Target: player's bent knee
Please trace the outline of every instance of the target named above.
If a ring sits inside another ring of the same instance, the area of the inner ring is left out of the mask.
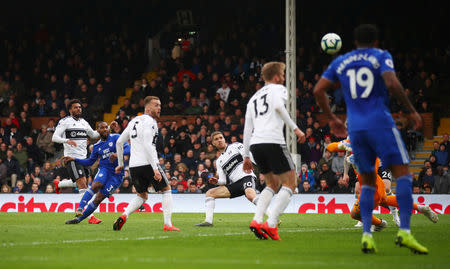
[[[99,182],[94,182],[91,187],[94,192],[95,193],[96,193],[104,186]]]

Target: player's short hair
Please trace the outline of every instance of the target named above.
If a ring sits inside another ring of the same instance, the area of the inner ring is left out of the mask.
[[[73,99],[69,101],[68,105],[68,109],[71,109],[73,104],[77,104],[77,103],[81,105],[81,101],[78,99]]]
[[[104,123],[107,124],[105,121],[101,121],[97,123],[97,127],[98,129],[100,125]]]
[[[223,136],[223,133],[220,131],[214,131],[211,135],[211,140],[213,140],[215,136],[220,134],[221,135]]]
[[[156,100],[160,100],[159,97],[155,96],[147,96],[146,98],[145,96],[144,102],[144,106],[145,106],[151,102],[151,101]]]
[[[377,27],[373,24],[362,24],[355,28],[354,33],[354,37],[358,44],[363,45],[369,45],[373,44],[377,39],[378,41],[378,36],[379,32]]]
[[[265,81],[269,81],[273,79],[275,75],[279,75],[280,74],[284,71],[286,67],[285,63],[281,62],[267,62],[262,68],[262,76]]]

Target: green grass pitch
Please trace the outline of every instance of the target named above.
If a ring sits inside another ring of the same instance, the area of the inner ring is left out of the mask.
[[[193,227],[203,220],[203,214],[173,214],[173,223],[182,230],[178,232],[162,232],[162,214],[158,213],[132,215],[121,231],[112,231],[112,224],[119,214],[104,213],[96,215],[104,221],[98,225],[91,225],[85,221],[77,225],[64,225],[65,220],[72,218],[74,214],[36,213],[1,213],[0,218],[0,256],[1,268],[249,268],[450,268],[450,215],[440,215],[439,223],[433,224],[423,216],[417,214],[412,217],[413,233],[420,242],[429,248],[430,255],[414,255],[407,249],[394,246],[394,240],[397,230],[390,215],[380,216],[388,221],[389,227],[381,232],[374,235],[380,253],[374,254],[363,254],[360,249],[361,229],[353,227],[355,221],[343,214],[286,214],[282,216],[282,223],[279,230],[282,241],[259,241],[247,228],[253,214],[215,214],[215,227]]]

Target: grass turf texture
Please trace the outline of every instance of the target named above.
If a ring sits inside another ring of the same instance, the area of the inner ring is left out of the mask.
[[[87,224],[87,220],[77,225],[64,225],[65,220],[72,218],[74,214],[36,213],[1,213],[0,218],[0,254],[1,268],[142,268],[150,266],[154,268],[226,268],[234,267],[257,268],[320,268],[324,267],[345,268],[450,268],[450,231],[450,215],[440,215],[440,221],[435,225],[423,216],[417,214],[412,217],[413,233],[418,241],[424,244],[430,251],[430,255],[414,255],[408,249],[395,246],[394,241],[397,230],[390,215],[381,215],[389,224],[388,228],[374,235],[379,252],[374,255],[363,254],[360,249],[361,229],[353,227],[356,222],[343,214],[286,214],[282,216],[282,222],[279,232],[283,241],[259,241],[247,228],[253,214],[215,214],[214,227],[194,227],[193,225],[202,221],[204,214],[173,214],[173,223],[182,230],[178,232],[162,232],[162,214],[158,213],[132,215],[121,231],[112,231],[112,224],[119,215],[109,213],[95,214],[104,221],[98,225]]]

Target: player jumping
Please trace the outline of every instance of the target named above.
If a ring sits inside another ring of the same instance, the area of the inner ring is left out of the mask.
[[[378,29],[373,25],[359,25],[354,32],[356,49],[333,60],[314,88],[314,93],[318,102],[324,113],[330,120],[330,126],[335,135],[342,137],[346,136],[346,131],[343,122],[331,111],[326,93],[337,81],[341,83],[347,108],[348,129],[356,164],[361,174],[361,183],[360,208],[363,225],[363,235],[361,241],[363,253],[376,253],[376,247],[371,232],[372,211],[374,204],[374,195],[376,191],[376,173],[374,167],[377,156],[381,158],[383,164],[389,168],[397,180],[397,195],[400,217],[400,227],[395,240],[396,244],[411,249],[414,253],[427,254],[429,250],[417,242],[410,232],[410,220],[413,207],[412,190],[412,178],[408,168],[409,158],[400,134],[395,125],[388,107],[389,98],[387,88],[409,111],[417,129],[422,126],[421,118],[405,94],[402,86],[396,75],[391,54],[387,51],[376,48],[378,44]]]
[[[66,224],[78,224],[94,212],[98,206],[105,198],[110,197],[121,184],[124,176],[123,172],[116,174],[115,169],[118,164],[116,150],[116,142],[120,135],[118,134],[109,134],[108,126],[106,122],[100,122],[97,127],[97,130],[100,135],[101,140],[94,144],[91,155],[88,159],[81,159],[70,157],[66,157],[64,158],[66,162],[74,161],[78,164],[85,166],[92,166],[100,157],[98,172],[95,177],[90,188],[85,192],[79,204],[87,204],[95,194],[95,198],[90,202],[82,213],[82,215],[73,219],[66,221]],[[124,154],[129,155],[130,150],[128,143],[124,143]]]

